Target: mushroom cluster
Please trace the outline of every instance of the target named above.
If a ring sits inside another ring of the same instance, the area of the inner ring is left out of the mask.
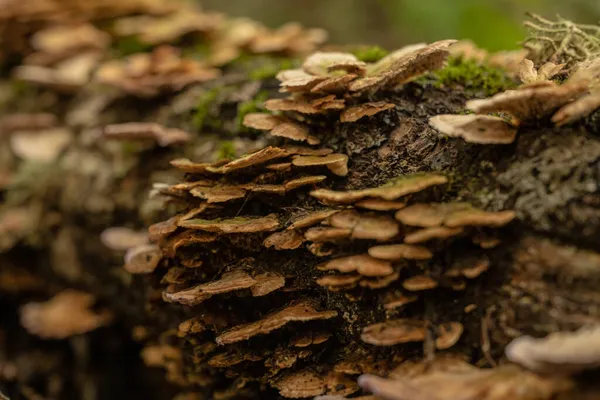
[[[551,62],[544,63],[537,70],[532,60],[524,59],[520,65],[518,74],[523,83],[519,88],[503,92],[486,99],[469,100],[466,104],[466,108],[475,114],[452,115],[448,114],[438,115],[430,118],[430,125],[442,134],[462,138],[467,142],[479,144],[509,144],[515,141],[520,127],[551,121],[556,126],[561,126],[575,122],[590,115],[600,107],[600,91],[598,87],[598,80],[600,63],[596,60],[578,66],[575,72],[563,84],[558,84],[550,79],[560,72],[565,64],[557,65]],[[498,113],[502,116],[488,115]]]
[[[247,114],[243,122],[245,126],[260,130],[269,131],[271,135],[295,140],[306,141],[310,144],[318,144],[318,139],[311,135],[307,126],[303,123],[307,118],[323,115],[339,115],[339,120],[344,123],[354,122],[395,108],[395,104],[384,101],[369,101],[369,95],[381,91],[390,90],[417,78],[425,73],[442,67],[449,53],[448,48],[456,41],[452,40],[444,40],[427,45],[423,44],[407,46],[391,53],[375,63],[364,63],[351,53],[333,52],[317,52],[306,58],[301,68],[280,71],[276,78],[280,81],[280,92],[291,94],[287,97],[267,100],[265,104],[267,110],[277,113],[283,113],[287,115]]]
[[[464,328],[460,321],[397,317],[412,303],[417,304],[431,291],[460,291],[491,266],[483,250],[498,244],[476,238],[515,219],[514,211],[484,211],[465,203],[425,203],[413,199],[430,196],[449,182],[446,176],[431,171],[398,177],[379,187],[359,189],[340,189],[348,170],[348,156],[323,148],[283,145],[269,146],[236,159],[209,164],[178,158],[170,163],[186,175],[181,183],[157,186],[153,192],[181,210],[176,215],[149,228],[151,244],[142,243],[127,253],[150,252],[154,255],[137,258],[134,266],[129,258],[125,264],[129,272],[154,275],[161,281],[162,301],[181,305],[183,313],[195,316],[180,323],[178,333],[184,349],[191,345],[196,355],[190,362],[184,362],[183,377],[197,384],[199,370],[213,378],[201,385],[228,389],[217,389],[218,396],[272,386],[284,397],[297,398],[327,394],[346,396],[360,390],[352,375],[390,370],[398,362],[382,359],[376,369],[372,363],[347,371],[354,355],[336,347],[328,351],[321,343],[341,340],[347,347],[368,354],[375,347],[422,343],[438,352],[455,346],[461,338]],[[436,268],[437,256],[455,240],[464,241],[477,250],[481,257],[459,258],[445,268]],[[365,300],[378,308],[377,315],[354,321],[341,321],[344,309]],[[257,115],[252,118],[256,126],[282,122],[279,116]],[[252,362],[252,375],[243,367]]]

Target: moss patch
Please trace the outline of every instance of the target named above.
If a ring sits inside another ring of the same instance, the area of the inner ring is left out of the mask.
[[[236,158],[236,152],[234,143],[231,141],[222,141],[218,150],[217,155],[217,159],[220,160],[225,160],[223,159],[231,160]]]
[[[210,107],[216,100],[220,90],[219,88],[214,88],[209,90],[199,97],[196,110],[193,117],[192,122],[196,128],[200,129],[204,126],[207,121],[207,117],[209,117],[209,113]]]
[[[378,46],[362,46],[357,48],[356,48],[351,51],[359,60],[370,63],[378,61],[387,55],[388,51]]]
[[[143,42],[136,36],[126,36],[128,37],[123,37],[116,40],[113,46],[115,53],[115,57],[120,58],[125,57],[132,54],[143,52],[148,52],[152,50],[153,46]]]
[[[502,69],[488,66],[473,60],[468,60],[458,57],[451,57],[448,62],[447,66],[425,78],[422,78],[422,82],[432,83],[437,87],[449,87],[457,85],[463,86],[466,91],[477,92],[483,92],[487,97],[508,89],[514,88],[516,84]]]
[[[257,112],[264,111],[264,103],[269,97],[269,92],[263,90],[258,93],[255,97],[247,101],[238,104],[238,110],[236,118],[236,126],[238,132],[248,132],[251,130],[243,126],[243,119],[247,114]]]

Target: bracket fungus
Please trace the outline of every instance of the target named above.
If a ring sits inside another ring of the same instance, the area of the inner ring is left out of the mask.
[[[397,320],[390,320],[380,323],[370,325],[364,328],[361,334],[361,340],[366,343],[378,346],[391,346],[411,342],[420,342],[425,341],[427,329],[427,323],[423,321],[406,319],[399,319]]]
[[[516,139],[517,129],[513,127],[502,119],[497,117],[482,115],[438,115],[430,118],[429,122],[431,126],[443,134],[454,137],[460,137],[469,143],[486,144],[510,144]]]
[[[25,304],[21,309],[21,325],[30,333],[46,339],[62,339],[87,332],[106,325],[112,321],[112,315],[107,311],[96,312],[90,309],[96,299],[92,295],[74,290],[66,290],[59,293],[49,300],[41,303],[35,302]]]
[[[217,345],[225,345],[247,340],[252,337],[258,335],[267,334],[282,327],[291,322],[302,322],[334,318],[338,315],[336,311],[318,311],[307,302],[289,306],[281,310],[268,315],[258,321],[243,325],[237,326],[223,333],[216,338]]]
[[[597,368],[600,364],[600,356],[598,344],[600,340],[600,328],[596,326],[585,326],[574,332],[559,332],[553,333],[544,338],[537,339],[529,336],[522,336],[515,339],[506,347],[505,354],[510,361],[517,363],[532,371],[545,374],[566,375],[577,373],[587,369]]]

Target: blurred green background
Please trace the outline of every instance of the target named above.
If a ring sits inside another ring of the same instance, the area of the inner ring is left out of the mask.
[[[299,21],[305,25],[326,28],[330,33],[330,42],[340,44],[375,44],[392,49],[408,43],[452,38],[457,39],[471,38],[480,46],[491,51],[516,48],[525,35],[522,25],[526,11],[532,11],[552,19],[557,14],[581,23],[597,23],[600,19],[600,0],[203,0],[206,9],[219,10],[235,16],[247,16],[263,22],[272,27],[291,21]]]

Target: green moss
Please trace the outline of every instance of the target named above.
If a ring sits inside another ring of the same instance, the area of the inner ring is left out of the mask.
[[[218,160],[222,160],[225,159],[229,160],[237,158],[236,157],[236,152],[234,144],[232,141],[222,141],[218,150],[217,156]]]
[[[251,80],[258,81],[268,79],[275,77],[278,72],[282,70],[289,69],[293,68],[295,64],[293,60],[288,58],[276,58],[270,57],[264,59],[264,63],[260,66],[250,71],[249,76]]]
[[[352,52],[359,60],[370,63],[378,61],[387,55],[388,51],[378,46],[366,46],[353,49]]]
[[[451,57],[446,67],[433,73],[434,85],[440,87],[459,85],[463,86],[466,90],[475,91],[482,91],[489,96],[514,87],[516,86],[515,82],[501,69],[485,65],[473,60],[467,60],[457,57]]]
[[[209,90],[199,97],[198,101],[197,106],[192,122],[196,128],[201,129],[205,125],[209,112],[211,104],[216,100],[220,90],[220,88],[214,88]]]
[[[249,131],[249,129],[243,126],[243,120],[246,115],[250,113],[259,112],[264,110],[263,104],[268,98],[270,94],[266,91],[260,91],[254,98],[244,102],[238,103],[238,110],[236,120],[236,125],[239,132]]]
[[[143,52],[148,52],[152,50],[152,45],[142,42],[138,37],[134,36],[128,36],[117,39],[113,46],[116,53],[117,57],[124,57],[133,54]]]

